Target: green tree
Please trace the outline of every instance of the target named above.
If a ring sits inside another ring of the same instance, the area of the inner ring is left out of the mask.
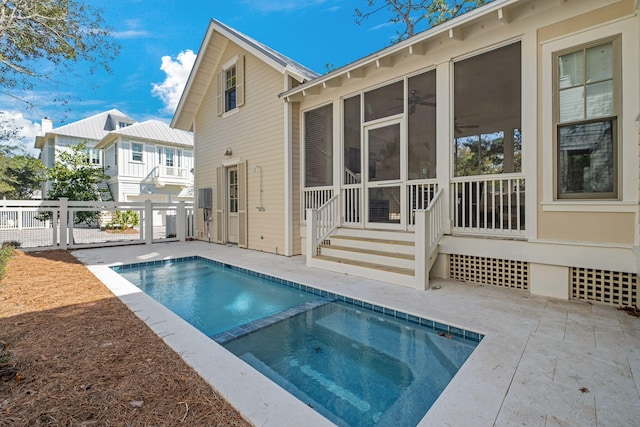
[[[393,44],[414,35],[420,29],[430,28],[476,8],[490,2],[492,0],[367,0],[367,7],[364,11],[358,8],[355,9],[356,24],[360,24],[373,15],[383,11],[391,14],[389,21],[394,24],[404,24],[402,31],[396,31],[396,37],[392,40]]]
[[[18,94],[18,90],[32,90],[37,82],[54,82],[50,70],[54,69],[67,77],[73,64],[82,61],[92,64],[90,70],[91,74],[98,69],[110,70],[110,65],[121,48],[111,38],[112,30],[106,26],[100,10],[76,0],[0,0],[0,92],[31,105],[29,101],[22,99]]]
[[[0,156],[0,198],[15,199],[30,199],[36,191],[40,189],[40,185],[43,177],[43,166],[39,159],[37,159],[25,153],[24,147],[14,142],[18,137],[20,129],[12,119],[7,117],[5,113],[0,112]]]
[[[40,190],[40,187],[43,180],[43,174],[44,166],[40,160],[26,154],[20,154],[11,156],[3,156],[0,159],[0,196],[9,199],[31,199],[36,191]]]
[[[63,196],[72,201],[100,201],[100,192],[97,185],[109,178],[101,168],[89,163],[86,141],[71,147],[57,154],[57,159],[51,168],[46,169],[46,178],[52,183],[47,195],[48,200],[58,200]],[[100,212],[89,211],[85,212],[76,212],[74,222],[91,224],[98,219]]]

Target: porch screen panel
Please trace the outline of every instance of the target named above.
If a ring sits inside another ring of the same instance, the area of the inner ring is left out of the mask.
[[[362,178],[361,173],[361,113],[360,102],[361,98],[360,95],[344,100],[344,125],[343,129],[344,147],[344,184],[359,184]]]
[[[408,79],[408,179],[425,179],[436,178],[436,72],[433,70]]]
[[[369,182],[396,180],[400,179],[400,124],[395,124],[388,126],[382,127],[370,130],[368,135],[369,141],[369,153],[368,178]]]
[[[521,172],[521,154],[522,150],[521,129],[521,48],[520,41],[512,44],[454,63],[454,136],[455,176],[467,176]]]
[[[306,188],[314,187],[329,186],[333,184],[333,107],[331,104],[311,111],[305,112],[304,117],[305,130],[304,134],[305,184]]]
[[[398,81],[398,82],[375,89],[365,93],[364,98],[365,122],[404,113],[404,81]]]

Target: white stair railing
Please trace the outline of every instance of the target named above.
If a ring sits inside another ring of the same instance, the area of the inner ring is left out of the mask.
[[[438,246],[444,234],[446,217],[445,206],[442,187],[436,193],[426,209],[419,209],[415,211],[415,274],[416,284],[419,289],[429,289],[429,272],[433,264],[437,252]]]
[[[306,264],[311,267],[313,256],[317,254],[318,248],[322,243],[339,225],[340,214],[339,205],[339,196],[337,193],[325,203],[317,209],[310,208],[306,209],[307,215],[306,246]]]

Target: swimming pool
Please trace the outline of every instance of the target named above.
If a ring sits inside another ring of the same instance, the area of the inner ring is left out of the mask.
[[[284,290],[287,297],[271,292],[261,293],[257,307],[265,305],[277,311],[271,298],[288,300],[277,313],[249,321],[248,325],[227,323],[228,331],[220,332],[221,326],[207,326],[205,333],[293,395],[336,424],[344,426],[370,426],[377,425],[412,426],[418,423],[482,338],[482,335],[376,305],[198,257],[186,259],[113,267],[135,284],[160,291],[153,297],[178,314],[201,310],[208,312],[237,307],[242,312],[251,312],[250,304],[236,304],[229,301],[257,301],[247,296],[244,283],[256,281],[252,286]],[[217,298],[215,293],[203,289],[214,286],[209,282],[219,280],[228,273],[233,287],[240,289],[238,298]],[[213,317],[198,315],[200,319],[215,321]]]

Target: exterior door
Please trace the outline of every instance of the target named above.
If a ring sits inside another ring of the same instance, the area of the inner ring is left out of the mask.
[[[227,198],[227,228],[228,226],[227,235],[227,242],[238,244],[239,228],[239,206],[238,169],[236,166],[227,168]]]
[[[393,120],[365,127],[365,166],[364,173],[365,225],[370,228],[377,228],[400,229],[406,226],[406,198],[402,183],[405,152],[401,143],[404,130],[400,120]]]

